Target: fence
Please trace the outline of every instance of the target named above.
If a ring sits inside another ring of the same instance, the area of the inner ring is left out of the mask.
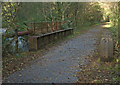
[[[29,36],[28,40],[28,44],[29,50],[37,50],[43,48],[48,44],[51,42],[56,41],[62,39],[67,36],[73,33],[73,29],[72,28],[68,28],[70,29],[61,30],[49,33],[44,34],[39,36]]]
[[[61,27],[62,23],[67,23],[67,21],[62,22],[60,21],[43,21],[36,23],[37,22],[33,22],[29,24],[29,26],[33,32],[34,35],[38,35],[52,32],[56,31],[61,30]]]

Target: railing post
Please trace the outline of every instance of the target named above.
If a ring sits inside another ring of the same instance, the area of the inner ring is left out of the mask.
[[[42,29],[43,22],[41,20],[41,32],[43,35],[43,27]]]
[[[57,20],[56,22],[56,31],[57,29]]]
[[[55,31],[55,22],[53,20],[53,25],[52,28],[53,26],[53,31]]]
[[[61,30],[61,22],[59,22],[59,26]]]
[[[33,23],[34,25],[34,29],[33,27],[34,31],[33,33],[35,34],[35,22]]]
[[[48,32],[48,22],[46,22],[47,28],[46,26],[47,30],[47,34]]]

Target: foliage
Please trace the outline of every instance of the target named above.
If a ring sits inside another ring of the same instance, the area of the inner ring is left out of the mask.
[[[80,29],[82,25],[90,25],[95,24],[101,21],[102,19],[102,10],[98,3],[85,3],[79,2],[81,3],[71,2],[45,2],[47,3],[41,2],[21,2],[22,3],[14,2],[6,2],[2,3],[2,20],[3,28],[8,28],[6,32],[3,36],[3,51],[8,50],[6,47],[6,46],[9,47],[11,43],[15,42],[16,52],[18,48],[18,36],[15,34],[17,33],[16,30],[18,31],[22,31],[29,30],[30,26],[29,23],[32,22],[49,21],[63,21],[61,22],[67,21],[67,23],[63,23],[61,28],[64,29],[71,27],[76,29]],[[8,39],[8,36],[13,38],[12,40]],[[16,36],[13,36],[14,35]]]
[[[120,30],[119,32],[120,29],[119,24],[120,22],[118,22],[119,18],[120,18],[119,15],[120,12],[119,11],[120,7],[119,7],[118,3],[111,3],[107,4],[109,5],[109,10],[106,11],[109,12],[105,14],[107,14],[106,17],[108,15],[110,19],[111,24],[109,25],[111,25],[110,29],[113,36],[115,50],[113,51],[118,53],[116,54],[119,56],[115,56],[115,60],[116,64],[114,70],[115,68],[116,73],[119,75],[120,74],[119,67],[120,69],[119,65],[120,61],[120,57],[119,54],[120,56],[119,50],[119,46],[120,42],[119,44],[120,40]],[[116,77],[116,78],[113,79],[116,80],[120,79],[120,77]]]
[[[109,21],[113,24],[109,24],[113,27],[109,28],[111,30],[115,44],[115,49],[119,52],[118,46],[119,48],[120,46],[118,45],[120,41],[120,16],[119,18],[120,12],[119,14],[120,8],[117,3],[94,3],[88,2],[90,3],[85,3],[79,2],[81,3],[71,2],[45,2],[47,3],[39,2],[41,3],[35,2],[20,2],[22,3],[14,2],[5,2],[3,3],[2,4],[2,24],[3,28],[7,28],[6,32],[2,34],[2,39],[3,57],[5,53],[6,54],[10,53],[12,54],[16,54],[17,57],[19,57],[18,52],[22,51],[22,49],[18,49],[19,47],[20,39],[22,43],[23,42],[27,42],[24,40],[27,40],[27,36],[26,36],[19,38],[16,33],[19,31],[24,31],[29,30],[30,26],[30,22],[50,21],[60,21],[64,22],[67,21],[66,23],[62,23],[61,29],[66,29],[70,27],[75,28],[73,29],[77,30],[75,34],[80,34],[80,32],[79,31],[87,29],[85,27],[85,26],[89,26],[91,25],[100,23],[102,21]],[[115,69],[118,74],[120,72],[119,70],[120,56],[118,56],[117,55]],[[101,62],[100,58],[98,58],[97,62]],[[106,7],[107,5],[108,7],[108,8]],[[25,47],[24,44],[23,47]],[[119,12],[118,10],[119,7]],[[109,16],[109,20],[108,18]],[[118,22],[119,20],[119,24]],[[44,27],[43,29],[45,29]],[[120,55],[120,53],[118,54]]]

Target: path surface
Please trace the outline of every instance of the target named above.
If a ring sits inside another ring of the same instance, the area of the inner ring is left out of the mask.
[[[62,43],[58,46],[53,48],[45,54],[45,55],[38,59],[33,62],[32,66],[29,67],[23,70],[22,70],[10,75],[8,78],[9,79],[4,80],[4,82],[21,83],[19,82],[30,83],[73,83],[77,81],[78,80],[76,76],[75,76],[77,71],[78,73],[81,69],[79,68],[79,64],[81,65],[85,65],[89,62],[85,59],[86,56],[91,55],[91,56],[94,55],[94,50],[96,50],[96,46],[95,45],[98,39],[98,34],[99,36],[101,29],[102,31],[101,26],[96,26],[96,27],[91,29],[87,32],[69,40]]]

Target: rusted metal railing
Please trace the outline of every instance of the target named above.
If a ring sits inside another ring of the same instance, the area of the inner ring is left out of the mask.
[[[66,22],[56,21],[50,21],[44,22],[46,21],[43,21],[39,22],[34,22],[30,23],[30,27],[34,34],[43,34],[56,31],[61,30],[61,26],[63,22],[64,23]]]
[[[42,21],[40,22],[31,22],[29,25],[29,29],[31,30],[28,31],[18,32],[18,36],[28,35],[31,34],[38,35],[42,34],[49,33],[56,31],[61,30],[61,27],[62,23],[67,23],[65,20],[64,22],[58,21]]]

